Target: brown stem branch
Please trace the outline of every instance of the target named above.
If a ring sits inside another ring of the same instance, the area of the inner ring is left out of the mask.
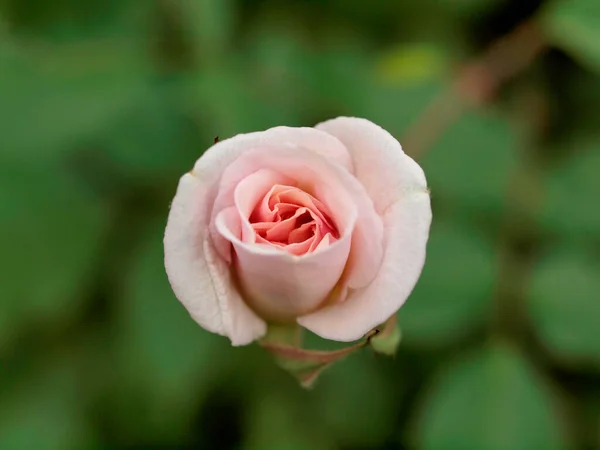
[[[439,137],[467,108],[483,104],[492,98],[502,84],[519,73],[547,48],[545,37],[535,21],[522,24],[492,44],[483,55],[464,66],[450,86],[431,101],[408,129],[403,139],[403,143],[413,157],[420,157]]]

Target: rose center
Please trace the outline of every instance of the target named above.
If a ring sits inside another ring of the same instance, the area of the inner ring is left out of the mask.
[[[324,204],[314,197],[297,187],[277,184],[273,186],[256,206],[249,218],[251,224],[257,236],[257,242],[282,248],[294,254],[302,254],[311,252],[323,246],[328,246],[339,238],[339,233]]]

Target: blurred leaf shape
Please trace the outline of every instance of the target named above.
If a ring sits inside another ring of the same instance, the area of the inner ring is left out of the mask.
[[[499,215],[502,211],[510,176],[518,161],[516,139],[506,120],[500,115],[493,112],[476,111],[463,114],[461,118],[442,134],[433,147],[423,155],[421,162],[432,191],[432,197],[455,201],[480,215]]]
[[[596,0],[555,0],[546,7],[541,16],[541,20],[551,41],[557,46],[561,48],[582,64],[593,70],[600,71],[600,40],[597,33],[600,28],[600,3]]]
[[[140,237],[140,247],[135,254],[119,299],[118,312],[118,331],[115,343],[115,348],[123,392],[115,400],[122,422],[127,423],[134,417],[134,425],[155,443],[176,443],[189,433],[194,413],[209,390],[214,386],[218,377],[234,358],[231,347],[226,339],[206,332],[192,319],[175,297],[168,282],[164,267],[162,239],[164,231],[164,219],[150,222]]]
[[[163,180],[170,185],[192,166],[197,158],[213,143],[211,139],[201,142],[200,133],[192,118],[185,110],[182,98],[185,93],[179,84],[156,83],[144,98],[131,107],[127,113],[123,113],[119,122],[106,128],[90,139],[99,153],[117,167],[123,177],[130,181],[136,181],[146,185],[152,184],[157,185],[157,181]],[[208,137],[210,133],[203,134]],[[99,170],[97,165],[94,170]]]
[[[376,75],[381,82],[387,85],[409,85],[416,82],[423,82],[438,78],[445,73],[446,65],[446,56],[442,49],[433,45],[423,44],[407,44],[403,43],[389,50],[381,55],[375,66]]]
[[[259,92],[251,89],[246,80],[246,70],[252,70],[239,62],[225,68],[216,68],[203,71],[189,81],[191,106],[202,105],[199,113],[206,127],[210,127],[214,136],[219,135],[223,139],[242,133],[252,132],[284,124],[277,108],[272,108],[261,97]]]
[[[374,448],[387,440],[395,431],[395,408],[397,397],[395,389],[402,390],[402,383],[392,383],[380,369],[370,352],[365,351],[349,356],[325,372],[313,391],[303,391],[287,378],[259,379],[250,391],[246,381],[245,388],[253,397],[246,412],[246,428],[244,449],[300,449],[333,449],[343,447]]]
[[[287,450],[331,450],[336,448],[331,438],[322,425],[316,419],[315,413],[307,401],[305,391],[300,392],[301,396],[294,395],[294,391],[281,389],[274,386],[266,386],[263,382],[259,395],[252,402],[246,414],[247,419],[246,426],[245,441],[242,447],[243,450],[272,450],[276,449]]]
[[[291,11],[286,9],[277,9],[261,15],[256,24],[248,30],[243,45],[233,59],[242,67],[229,69],[242,75],[239,84],[255,96],[252,107],[254,114],[262,110],[271,112],[273,117],[269,125],[308,126],[320,106],[329,101],[333,66],[340,67],[339,60],[348,55],[344,52],[329,52],[327,40],[320,43],[323,47],[317,52],[310,48],[310,34],[302,25]],[[337,77],[335,87],[348,85],[347,77],[352,77],[352,71],[343,71],[343,76]]]
[[[27,166],[3,160],[0,167],[4,187],[0,193],[0,219],[2,226],[0,245],[5,263],[0,275],[0,347],[0,351],[10,344],[17,333],[31,327],[57,328],[76,316],[87,300],[84,289],[89,281],[100,250],[103,244],[102,240],[106,228],[108,211],[105,206],[53,164]]]
[[[51,364],[41,365],[34,364],[35,370],[18,381],[17,386],[2,394],[2,406],[0,410],[0,448],[8,450],[32,449],[55,450],[72,450],[86,448],[96,448],[97,440],[94,430],[85,413],[85,402],[83,401],[73,359],[61,357],[52,360]]]
[[[428,105],[443,88],[443,84],[438,80],[427,80],[404,85],[391,86],[385,85],[376,79],[366,85],[362,85],[360,89],[365,89],[362,93],[362,102],[357,109],[356,115],[368,118],[390,132],[403,144],[402,135]],[[411,148],[403,148],[407,154],[411,155]]]
[[[105,129],[109,124],[118,123],[124,114],[132,110],[147,93],[148,89],[144,69],[143,53],[133,46],[107,39],[99,42],[90,41],[77,44],[26,46],[4,45],[0,47],[0,99],[0,131],[4,155],[20,161],[51,160],[73,151],[82,144],[82,140]]]
[[[451,363],[433,384],[425,403],[418,430],[418,440],[425,450],[463,449],[478,450],[528,450],[535,449],[554,450],[566,448],[559,421],[555,413],[552,399],[548,394],[544,381],[517,350],[505,344],[494,344],[477,352]]]
[[[598,208],[598,200],[600,196],[600,183],[598,183],[598,169],[600,165],[600,146],[596,139],[589,142],[581,142],[576,145],[576,152],[548,173],[544,200],[540,217],[541,224],[545,229],[562,234],[563,236],[580,239],[587,239],[600,236],[600,208]]]
[[[562,360],[578,366],[590,364],[600,369],[600,329],[599,325],[600,313],[600,266],[598,262],[586,257],[574,249],[560,249],[551,252],[543,257],[538,263],[535,269],[529,296],[528,307],[536,332],[547,347]]]
[[[434,219],[427,251],[427,260],[421,277],[413,292],[398,314],[399,322],[403,335],[403,345],[421,345],[432,346],[447,345],[454,342],[478,326],[482,326],[490,313],[491,300],[495,271],[495,258],[492,245],[484,239],[473,229],[454,222]]]
[[[172,3],[182,8],[179,12],[182,16],[182,28],[192,39],[199,54],[200,64],[214,63],[222,58],[227,50],[228,41],[233,37],[236,5],[230,0],[186,0],[188,1]]]
[[[362,351],[337,364],[324,375],[315,389],[317,396],[314,411],[318,411],[317,420],[322,424],[339,447],[377,448],[393,434],[395,430],[398,397],[404,386],[400,377],[392,381],[382,369],[387,357],[375,358],[369,351]]]

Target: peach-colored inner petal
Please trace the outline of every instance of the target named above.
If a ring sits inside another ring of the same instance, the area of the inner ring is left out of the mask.
[[[244,235],[243,240],[248,242],[271,245],[296,255],[300,255],[315,251],[318,248],[324,248],[339,239],[339,233],[329,214],[328,210],[320,201],[296,186],[284,184],[274,184],[256,205],[247,218],[254,232],[252,236]]]

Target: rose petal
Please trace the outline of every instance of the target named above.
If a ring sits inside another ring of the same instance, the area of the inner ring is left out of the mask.
[[[272,169],[264,168],[253,173],[239,182],[234,191],[234,200],[243,217],[250,217],[257,205],[264,202],[264,198],[270,195],[275,185],[289,184],[295,181]]]
[[[318,228],[316,236],[320,239],[325,232],[333,232],[332,226],[327,218],[324,205],[316,199],[295,187],[288,186],[295,181],[274,170],[264,168],[251,174],[239,182],[234,191],[234,202],[242,218],[260,218],[269,222],[242,222],[242,241],[250,243],[256,242],[258,237],[265,235],[264,243],[270,242],[275,245],[279,243],[301,243],[316,233],[310,233],[311,229]],[[303,226],[297,229],[297,219],[304,214],[309,214],[315,226]],[[290,252],[298,255],[301,248],[310,249],[310,244],[285,248]],[[275,203],[272,208],[268,205],[274,198],[276,202],[284,201],[296,203]],[[291,216],[284,220],[278,218],[282,213]]]
[[[234,202],[239,211],[241,217],[249,217],[254,209],[261,199],[271,191],[274,184],[288,183],[292,183],[293,180],[274,170],[266,168],[263,168],[251,174],[240,181],[234,191]],[[242,223],[242,240],[252,243],[256,241],[256,233],[254,228],[247,220]],[[228,256],[227,261],[231,261]]]
[[[349,232],[339,240],[317,253],[311,253],[299,256],[269,246],[257,244],[249,244],[241,240],[240,222],[242,220],[236,207],[229,207],[218,214],[215,225],[219,233],[234,245],[236,257],[236,270],[248,304],[264,318],[279,321],[288,321],[315,308],[325,299],[336,283],[342,273],[351,243]]]
[[[169,280],[176,296],[186,308],[194,319],[205,329],[229,337],[233,345],[246,345],[266,333],[266,323],[247,306],[236,289],[231,278],[229,266],[218,256],[212,244],[207,230],[208,212],[208,185],[190,174],[186,174],[181,178],[176,195],[172,203],[164,239],[165,253],[165,265]]]
[[[270,228],[266,232],[266,238],[270,241],[287,242],[291,234],[296,228],[296,223],[299,218],[306,214],[310,212],[305,208],[298,208],[290,218],[280,221],[281,222],[272,223]],[[306,239],[299,240],[295,242],[301,242]]]
[[[299,227],[294,229],[289,233],[288,238],[288,242],[291,244],[304,242],[311,238],[316,236],[321,237],[317,231],[323,229],[315,223],[315,220],[312,221],[304,224]]]
[[[313,197],[307,193],[295,187],[291,187],[276,186],[277,190],[274,193],[275,201],[279,204],[291,204],[297,206],[303,206],[307,208],[319,218],[320,222],[325,223],[331,230],[333,227],[328,218],[330,213],[323,204],[323,203]]]
[[[404,153],[400,144],[391,134],[377,125],[365,119],[341,117],[318,124],[315,128],[326,132],[338,138],[346,147],[354,162],[354,175],[365,188],[373,202],[378,213],[383,214],[387,208],[396,202],[406,193],[412,194],[414,190],[419,194],[427,191],[427,184],[423,171],[417,163]]]
[[[334,135],[346,145],[355,163],[355,175],[373,199],[378,212],[382,214],[386,238],[383,262],[375,280],[365,288],[350,293],[345,302],[327,307],[298,319],[301,325],[324,338],[341,341],[350,341],[358,339],[393,315],[402,305],[416,284],[425,260],[426,245],[431,221],[431,207],[425,177],[421,168],[409,157],[404,154],[399,143],[388,133],[376,125],[364,119],[339,118],[319,125],[318,128]],[[358,257],[364,248],[359,250]]]

